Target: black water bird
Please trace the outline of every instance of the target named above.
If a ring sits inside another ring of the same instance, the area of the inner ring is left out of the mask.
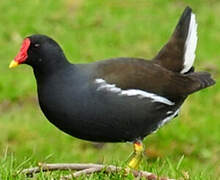
[[[129,141],[134,143],[134,152],[128,164],[132,168],[137,168],[141,158],[143,150],[142,139],[178,115],[181,106],[188,95],[205,88],[211,86],[215,83],[208,72],[194,72],[193,66],[197,41],[197,25],[195,16],[192,12],[191,8],[187,7],[184,11],[170,39],[154,58],[150,61],[138,58],[114,58],[87,64],[72,64],[68,61],[59,45],[49,37],[42,35],[33,35],[24,39],[20,52],[11,63],[9,67],[14,67],[20,64],[29,64],[33,69],[37,84],[37,89],[40,107],[49,121],[61,130],[72,136],[82,139],[99,142],[125,142]]]

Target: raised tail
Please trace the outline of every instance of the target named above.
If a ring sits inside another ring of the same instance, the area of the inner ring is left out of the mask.
[[[190,7],[186,7],[175,29],[175,30],[167,44],[162,48],[153,60],[156,63],[174,72],[185,73],[192,72],[193,70],[193,65],[195,57],[195,53],[197,42],[197,25],[195,15]]]

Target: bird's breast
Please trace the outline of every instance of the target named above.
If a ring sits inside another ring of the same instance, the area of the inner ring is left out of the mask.
[[[122,141],[130,141],[136,138],[143,137],[156,129],[162,125],[163,120],[167,121],[173,118],[178,112],[179,105],[168,103],[155,102],[150,98],[140,98],[136,96],[121,95],[120,93],[115,93],[109,92],[104,89],[98,89],[97,85],[91,85],[86,82],[78,82],[70,84],[70,83],[63,81],[60,84],[56,83],[47,84],[46,86],[38,88],[38,91],[40,106],[47,119],[57,127],[70,135],[84,139],[95,141],[105,141],[109,142]]]

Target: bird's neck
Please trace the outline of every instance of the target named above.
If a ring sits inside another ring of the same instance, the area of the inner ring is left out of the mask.
[[[34,74],[37,81],[37,82],[41,82],[46,80],[52,76],[57,75],[59,76],[60,72],[64,72],[69,68],[71,67],[72,69],[74,66],[74,65],[70,63],[69,63],[65,58],[57,62],[52,60],[48,61],[44,65],[33,67]]]

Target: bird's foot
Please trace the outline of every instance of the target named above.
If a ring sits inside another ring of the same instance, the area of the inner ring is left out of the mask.
[[[141,141],[137,141],[133,143],[134,151],[130,156],[128,159],[128,163],[127,165],[128,167],[133,169],[137,169],[143,157],[144,147],[143,143]]]

